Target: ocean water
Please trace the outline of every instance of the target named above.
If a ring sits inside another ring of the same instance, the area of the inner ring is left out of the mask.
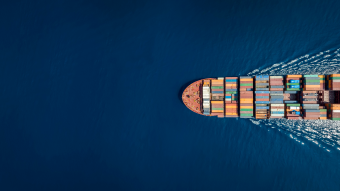
[[[340,144],[339,132],[340,124],[336,122],[271,120],[227,119],[200,116],[187,109],[180,100],[183,89],[192,82],[202,78],[262,74],[315,73],[340,73],[340,1],[303,0],[299,1],[272,0],[204,1],[175,0],[167,1],[128,0],[122,1],[64,1],[27,1],[19,0],[2,2],[0,9],[1,38],[0,45],[0,99],[2,103],[0,111],[0,189],[5,191],[22,190],[238,190],[340,190]]]

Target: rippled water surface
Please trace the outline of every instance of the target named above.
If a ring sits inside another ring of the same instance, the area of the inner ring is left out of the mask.
[[[222,119],[197,115],[186,108],[181,100],[182,91],[190,83],[201,78],[263,74],[279,75],[298,73],[304,74],[319,73],[325,74],[339,73],[340,35],[340,1],[302,0],[298,1],[276,0],[234,0],[218,1],[196,0],[165,0],[161,1],[141,0],[92,1],[88,0],[32,1],[4,1],[0,7],[0,83],[1,87],[0,132],[0,190],[8,191],[29,190],[221,190],[340,190],[340,162],[339,123],[331,121],[298,121],[276,120]]]

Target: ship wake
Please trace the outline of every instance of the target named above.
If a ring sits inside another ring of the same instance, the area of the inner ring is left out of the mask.
[[[302,144],[304,144],[304,140],[308,140],[311,141],[319,146],[329,152],[334,149],[340,151],[340,121],[322,120],[298,120],[276,119],[269,119],[265,120],[251,119],[252,122],[257,125],[261,125],[270,126],[286,133],[293,139]],[[278,63],[263,69],[257,69],[247,74],[250,75],[279,75],[302,74],[325,74],[340,73],[340,48],[333,51],[329,50],[313,55],[305,55],[291,61]]]

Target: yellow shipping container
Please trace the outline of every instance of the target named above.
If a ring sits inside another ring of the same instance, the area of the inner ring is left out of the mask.
[[[244,99],[239,99],[242,101],[253,101],[253,98],[242,98]]]
[[[240,106],[241,109],[245,109],[250,108],[250,109],[254,107],[252,106]]]
[[[237,106],[229,106],[227,105],[224,107],[229,108],[237,108]]]
[[[226,111],[225,115],[239,115],[236,113],[227,113]]]
[[[340,74],[332,74],[329,76],[334,77],[340,77]]]
[[[253,101],[241,101],[241,103],[253,103]]]
[[[292,78],[302,78],[302,75],[287,75],[287,78],[291,77]]]
[[[212,110],[213,114],[215,112],[223,113],[225,111],[221,110]]]
[[[253,78],[246,78],[244,79],[240,79],[240,81],[253,81]]]

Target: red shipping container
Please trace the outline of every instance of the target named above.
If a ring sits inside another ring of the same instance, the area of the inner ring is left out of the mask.
[[[270,82],[275,81],[283,81],[285,79],[281,78],[270,78]]]
[[[318,117],[304,117],[305,120],[318,120]]]
[[[283,83],[270,83],[270,86],[283,86]]]
[[[240,99],[253,98],[253,96],[240,96]]]
[[[256,101],[270,101],[270,99],[256,99]]]
[[[293,116],[297,117],[299,116],[299,115],[287,113],[286,116],[290,116],[295,117]]]
[[[253,106],[253,104],[251,103],[240,103],[240,106]]]
[[[212,108],[224,108],[224,104],[212,104],[212,106],[211,104]]]
[[[271,91],[283,91],[283,88],[270,88]]]
[[[298,120],[302,118],[298,117],[287,117],[287,119],[294,120]]]

